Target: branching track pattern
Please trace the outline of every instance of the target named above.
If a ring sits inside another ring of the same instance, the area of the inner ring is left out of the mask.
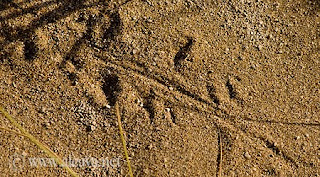
[[[298,167],[298,162],[307,163],[291,155],[278,146],[269,138],[257,131],[244,128],[248,123],[255,124],[281,124],[285,126],[301,126],[320,127],[320,123],[290,122],[279,122],[271,120],[262,121],[253,119],[245,116],[238,116],[230,114],[229,111],[219,107],[219,101],[213,94],[214,100],[202,97],[202,93],[195,93],[189,90],[185,84],[187,79],[181,80],[184,77],[175,69],[180,67],[182,61],[186,59],[192,47],[196,41],[190,37],[186,44],[180,48],[172,60],[174,64],[175,70],[164,75],[160,69],[153,67],[151,72],[144,66],[130,59],[122,59],[121,57],[105,58],[101,53],[110,51],[112,47],[122,44],[118,41],[117,37],[122,35],[123,24],[118,9],[123,5],[131,1],[125,1],[121,3],[113,9],[107,8],[109,5],[106,1],[98,1],[93,4],[88,4],[82,0],[78,0],[62,1],[57,0],[53,1],[49,1],[25,8],[21,8],[19,4],[16,4],[10,1],[9,6],[15,6],[17,10],[7,16],[1,16],[0,21],[3,21],[0,35],[5,38],[5,42],[0,44],[3,49],[9,42],[22,41],[25,46],[24,56],[27,61],[32,62],[36,57],[39,51],[34,40],[36,30],[48,24],[55,23],[73,13],[81,10],[96,6],[102,6],[106,8],[101,8],[101,16],[89,15],[88,19],[82,19],[86,25],[87,29],[82,36],[74,43],[69,52],[65,54],[64,59],[58,67],[64,71],[64,66],[67,61],[71,61],[78,71],[83,68],[83,63],[75,58],[80,45],[84,44],[96,51],[95,56],[100,59],[105,67],[110,67],[114,69],[113,75],[103,76],[105,81],[102,89],[111,104],[115,105],[117,94],[111,94],[116,89],[118,93],[121,90],[117,84],[128,75],[134,75],[142,79],[147,80],[151,86],[158,89],[150,94],[150,98],[144,107],[150,114],[151,124],[155,114],[152,104],[152,99],[159,98],[176,106],[192,112],[196,112],[202,114],[206,120],[215,126],[219,135],[223,138],[223,133],[227,131],[250,139],[256,142],[260,142],[276,156],[280,158],[292,167]],[[57,3],[57,8],[47,13],[41,15],[37,18],[31,21],[27,28],[18,27],[14,28],[8,25],[6,21],[25,15],[27,13],[37,13],[42,8],[47,7]],[[105,32],[102,37],[98,39],[94,37],[95,33],[94,29],[97,25],[105,23],[103,15],[108,15],[110,23],[108,28],[101,30]],[[237,96],[232,85],[228,79],[226,86],[231,100]],[[179,101],[175,99],[174,95],[178,95],[184,98]],[[126,78],[125,82],[133,84],[135,81]],[[228,156],[227,150],[223,149],[223,156]],[[116,87],[107,84],[115,81]],[[218,163],[217,172],[220,165],[219,157],[217,157]],[[174,116],[173,122],[176,123],[176,117]],[[0,60],[6,56],[6,54],[1,56]],[[223,139],[221,139],[218,146],[222,143]],[[76,76],[71,77],[76,79]],[[179,76],[180,80],[176,77]]]

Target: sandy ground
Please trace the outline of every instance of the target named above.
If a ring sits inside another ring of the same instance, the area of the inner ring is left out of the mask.
[[[98,167],[91,165],[72,167],[80,176],[129,176],[124,156],[114,107],[115,103],[119,104],[130,158],[135,176],[220,176],[251,176],[320,176],[320,38],[320,2],[316,0],[281,1],[253,0],[135,0],[123,1],[110,0],[0,0],[0,104],[26,129],[62,157],[87,158],[120,158],[119,166]],[[29,164],[29,158],[43,158],[48,157],[26,138],[1,130],[0,149],[0,176],[68,176],[61,167],[34,167]],[[1,114],[0,126],[16,130]]]

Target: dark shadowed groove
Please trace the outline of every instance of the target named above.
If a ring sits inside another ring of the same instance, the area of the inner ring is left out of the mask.
[[[103,82],[102,89],[106,97],[106,98],[109,102],[111,106],[114,106],[117,100],[117,98],[122,89],[121,88],[119,81],[119,77],[117,75],[113,74],[104,74],[103,78]]]
[[[186,59],[188,55],[188,54],[190,51],[194,41],[192,38],[188,38],[188,42],[182,47],[181,47],[177,53],[174,58],[174,66],[177,67],[175,68],[180,67],[182,61]]]
[[[149,114],[149,118],[151,123],[153,123],[155,116],[155,109],[153,103],[154,98],[155,100],[155,94],[153,90],[151,90],[149,95],[145,98],[144,97],[145,102],[143,107],[146,109]]]
[[[33,61],[35,59],[38,49],[34,41],[30,39],[27,39],[24,43],[25,47],[24,45],[24,52],[25,60],[29,61]]]
[[[237,94],[236,93],[233,86],[230,82],[230,80],[228,80],[226,84],[226,86],[228,90],[229,95],[231,99],[235,98]]]

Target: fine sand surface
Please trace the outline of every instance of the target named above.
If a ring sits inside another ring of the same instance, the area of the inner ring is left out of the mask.
[[[85,158],[89,157],[114,159],[119,158],[119,166],[96,167],[88,165],[71,168],[82,176],[129,176],[119,132],[115,108],[116,103],[120,105],[121,119],[134,176],[320,176],[320,1],[313,0],[132,0],[0,0],[0,104],[30,133],[62,157]],[[63,168],[53,167],[32,167],[29,163],[29,158],[47,158],[46,154],[26,138],[0,129],[0,176],[69,176]],[[18,131],[1,114],[0,127]]]

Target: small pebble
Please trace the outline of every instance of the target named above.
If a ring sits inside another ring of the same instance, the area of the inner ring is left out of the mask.
[[[257,48],[259,51],[262,49],[262,45],[258,45]]]
[[[42,106],[39,112],[41,113],[45,113],[46,111],[47,110],[43,107]]]
[[[23,153],[20,155],[25,156],[27,156],[29,154],[25,152],[21,152]]]
[[[225,54],[228,54],[230,50],[231,49],[227,48],[225,50]]]
[[[245,151],[244,156],[246,159],[250,159],[251,157],[249,153],[247,151],[246,153]]]
[[[45,128],[49,128],[50,127],[50,123],[46,122],[45,121],[44,126]]]
[[[132,54],[135,54],[139,51],[137,49],[133,49],[132,52]]]
[[[93,131],[97,128],[93,125],[90,125],[88,128],[88,131]]]

